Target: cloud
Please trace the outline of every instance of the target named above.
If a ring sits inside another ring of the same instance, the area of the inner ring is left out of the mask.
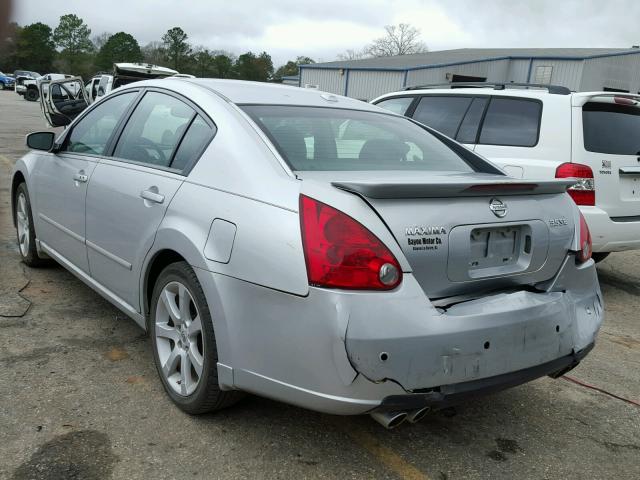
[[[409,23],[421,29],[424,42],[433,50],[469,47],[627,47],[640,42],[634,18],[640,18],[640,2],[636,0],[609,0],[604,8],[601,0],[532,0],[524,2],[509,0],[460,0],[453,2],[445,0],[325,0],[312,2],[304,0],[136,0],[101,2],[82,0],[14,0],[14,17],[21,25],[41,21],[55,27],[60,16],[67,13],[75,13],[85,20],[94,33],[125,31],[131,33],[143,44],[159,39],[171,27],[180,26],[187,32],[193,44],[201,44],[211,49],[223,49],[239,54],[247,50],[268,51],[278,65],[301,54],[317,59],[330,61],[346,49],[358,49],[383,34],[384,25],[402,22]]]

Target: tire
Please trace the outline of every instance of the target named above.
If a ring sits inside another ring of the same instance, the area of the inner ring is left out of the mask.
[[[169,265],[161,272],[154,286],[148,323],[149,336],[157,370],[166,392],[174,403],[184,412],[195,415],[215,411],[232,405],[242,398],[242,393],[238,391],[224,391],[219,388],[217,369],[218,353],[211,315],[201,286],[194,272],[186,262],[178,262]],[[198,362],[202,363],[198,375]],[[180,305],[189,305],[181,310]],[[199,317],[199,326],[195,320]]]
[[[22,182],[16,189],[14,200],[16,220],[16,228],[18,247],[23,262],[30,267],[39,267],[45,265],[47,262],[39,257],[36,248],[36,239],[33,219],[29,196],[26,183]]]
[[[610,252],[600,252],[596,253],[592,253],[592,257],[596,263],[599,263],[606,259],[610,254]]]
[[[30,88],[26,91],[24,96],[26,100],[34,102],[38,100],[39,98],[39,93],[36,89],[32,88]]]

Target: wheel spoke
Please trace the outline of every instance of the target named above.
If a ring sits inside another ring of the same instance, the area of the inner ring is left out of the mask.
[[[190,366],[190,362],[187,355],[185,351],[182,351],[180,355],[181,361],[180,375],[180,379],[181,391],[182,395],[188,395],[188,388],[190,387],[191,379]]]
[[[199,315],[197,315],[192,321],[189,325],[187,329],[188,334],[191,338],[195,336],[202,331],[202,327],[201,320]]]
[[[188,355],[190,362],[197,374],[199,380],[202,376],[203,366],[203,359],[199,352],[198,352],[195,344],[191,344],[191,345],[188,351]]]
[[[180,316],[180,312],[175,302],[175,295],[170,292],[165,288],[161,295],[161,299],[170,317],[173,321],[174,325],[179,325],[182,321]]]
[[[171,352],[166,362],[162,367],[163,372],[166,378],[170,377],[177,369],[178,364],[180,359],[180,350],[176,346]]]
[[[156,324],[156,337],[166,338],[177,342],[179,335],[175,328],[172,327],[167,324],[162,324],[158,323],[160,324]]]
[[[179,315],[182,322],[187,321],[190,317],[190,308],[191,298],[185,286],[179,283],[178,295],[179,299]]]

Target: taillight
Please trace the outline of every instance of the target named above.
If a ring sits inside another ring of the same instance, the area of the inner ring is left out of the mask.
[[[556,178],[575,178],[579,181],[566,191],[573,199],[577,205],[590,206],[595,206],[595,188],[593,172],[589,166],[575,163],[564,163],[556,168]]]
[[[315,286],[350,289],[388,290],[396,287],[402,281],[402,272],[399,263],[387,247],[372,233],[368,229],[351,217],[336,209],[309,197],[300,195],[300,210],[302,237],[309,283]]]
[[[589,229],[583,214],[579,211],[580,217],[579,244],[580,250],[577,252],[576,257],[577,261],[581,263],[585,262],[591,258],[592,254],[592,240]]]

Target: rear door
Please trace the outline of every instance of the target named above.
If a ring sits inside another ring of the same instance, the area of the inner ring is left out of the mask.
[[[183,152],[190,142],[191,134],[195,130],[199,131],[198,138],[202,138],[203,134],[212,135],[213,127],[193,106],[182,99],[160,91],[148,90],[139,102],[125,125],[113,150],[111,158],[102,160],[95,170],[87,194],[87,242],[89,263],[92,277],[134,309],[140,312],[139,295],[139,282],[142,263],[153,242],[158,227],[172,198],[183,182],[194,153]]]
[[[593,171],[596,190],[596,205],[608,213],[612,219],[622,221],[640,217],[640,96],[615,96],[611,95],[593,96],[582,96],[578,93],[573,110],[573,127],[574,143],[573,162],[589,165]]]

